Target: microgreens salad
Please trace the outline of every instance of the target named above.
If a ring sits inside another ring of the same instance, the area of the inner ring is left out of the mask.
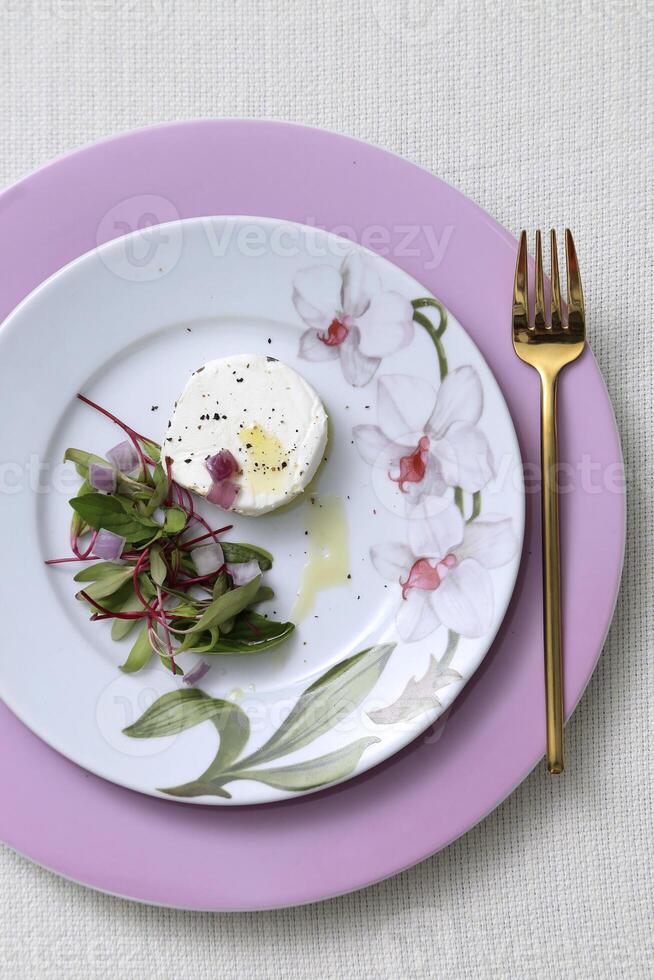
[[[75,597],[89,608],[91,621],[112,621],[111,638],[119,641],[138,628],[136,639],[121,670],[131,673],[142,668],[155,654],[173,674],[185,674],[175,658],[182,653],[222,654],[262,652],[282,642],[295,629],[291,622],[276,622],[254,611],[253,607],[274,595],[270,588],[262,584],[262,575],[272,567],[272,554],[255,546],[221,539],[232,525],[215,529],[195,510],[191,493],[171,479],[169,459],[161,459],[161,447],[118,419],[115,415],[80,394],[76,397],[117,424],[129,437],[102,456],[69,448],[63,459],[73,462],[83,482],[70,502],[74,512],[69,535],[73,557],[49,559],[46,564],[86,563],[74,578],[82,586]],[[190,683],[196,682],[210,669],[204,660],[183,678]],[[212,463],[225,481],[225,460],[220,453]]]

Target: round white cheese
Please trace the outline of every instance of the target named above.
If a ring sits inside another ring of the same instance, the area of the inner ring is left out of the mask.
[[[238,462],[240,471],[231,478],[238,485],[238,493],[230,509],[245,515],[259,515],[273,510],[301,494],[313,477],[322,459],[327,443],[328,425],[326,412],[317,393],[295,370],[274,358],[253,354],[244,354],[210,361],[193,373],[177,401],[163,441],[163,454],[172,459],[172,476],[177,483],[195,493],[206,496],[212,488],[212,478],[206,465],[209,458],[222,450],[229,450]]]

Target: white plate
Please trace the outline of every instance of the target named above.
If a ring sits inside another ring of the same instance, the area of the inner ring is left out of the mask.
[[[518,444],[507,408],[489,368],[464,330],[448,313],[445,331],[437,342],[419,315],[440,326],[437,305],[418,307],[413,325],[391,330],[403,303],[430,296],[415,280],[378,255],[321,230],[259,218],[197,218],[141,231],[102,246],[63,269],[32,293],[5,322],[0,335],[2,438],[2,530],[7,580],[0,596],[3,627],[0,696],[35,733],[76,763],[116,783],[157,796],[172,797],[159,789],[196,781],[216,756],[220,736],[210,720],[163,738],[130,738],[122,732],[161,696],[185,687],[158,663],[129,676],[119,671],[132,641],[112,642],[107,623],[93,623],[75,598],[74,565],[44,566],[45,558],[66,554],[71,498],[79,482],[71,464],[60,464],[68,445],[101,453],[122,438],[113,424],[75,400],[81,391],[157,441],[162,438],[174,400],[193,369],[213,358],[246,351],[275,356],[299,370],[320,394],[331,417],[330,446],[312,493],[340,497],[348,528],[351,580],[319,593],[315,607],[284,645],[257,656],[205,656],[212,668],[199,685],[208,695],[237,703],[250,727],[248,740],[217,790],[230,796],[191,795],[184,802],[238,804],[274,801],[357,775],[399,750],[445,711],[484,658],[506,610],[517,574],[523,531],[523,484]],[[229,539],[257,544],[274,553],[274,567],[263,577],[277,592],[268,609],[288,619],[306,560],[306,520],[312,504],[306,496],[290,508],[258,518],[234,517]],[[329,348],[307,333],[311,307],[322,310],[314,324],[345,314],[350,342],[360,328],[365,350],[384,350],[384,357],[353,375],[345,344]],[[336,309],[329,289],[317,297],[317,285],[346,281]],[[456,482],[483,486],[480,495],[454,494]],[[268,741],[273,747],[257,762],[240,764]],[[328,675],[331,669],[371,646],[374,650]],[[397,481],[400,454],[408,477],[401,492]],[[207,506],[214,527],[224,523],[223,512]],[[308,348],[332,359],[316,361],[299,356]],[[179,659],[186,671],[199,661],[192,652]],[[457,502],[467,519],[480,506],[476,519],[457,522]],[[302,692],[324,678],[308,697]]]

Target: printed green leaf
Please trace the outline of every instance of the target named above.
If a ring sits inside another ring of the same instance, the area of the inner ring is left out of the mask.
[[[218,753],[209,767],[199,778],[204,781],[229,768],[236,760],[241,753],[247,742],[250,734],[250,724],[248,716],[243,709],[233,702],[223,702],[224,708],[211,719],[220,736],[220,743]]]
[[[123,730],[125,734],[135,738],[144,738],[161,737],[177,734],[217,715],[227,707],[232,707],[229,702],[213,698],[196,688],[190,688],[186,690],[175,690],[164,695],[151,705],[136,722]]]
[[[267,550],[248,544],[241,544],[230,542],[221,542],[224,558],[227,563],[242,563],[252,560],[256,560],[259,564],[261,571],[267,571],[272,567],[273,561],[273,556]]]
[[[214,781],[214,777],[225,771],[239,756],[248,740],[250,732],[250,724],[246,713],[236,704],[223,702],[224,708],[211,719],[217,730],[220,738],[219,750],[212,763],[198,779],[183,785],[162,790],[170,795],[183,796],[213,795],[230,798],[230,794],[223,790],[219,782]]]
[[[305,690],[283,723],[265,744],[243,762],[249,764],[266,762],[291,753],[312,742],[352,712],[373,689],[385,666],[396,644],[381,644],[360,652],[332,668]]]
[[[146,665],[152,655],[153,651],[148,639],[147,626],[144,625],[140,631],[126,661],[120,668],[124,672],[129,673],[136,672]]]
[[[247,780],[255,780],[278,789],[298,792],[311,790],[347,778],[356,768],[365,749],[380,740],[372,735],[358,739],[349,745],[313,759],[287,766],[268,769],[240,769],[222,775],[221,781],[227,783],[234,779]]]
[[[189,798],[201,796],[212,796],[230,799],[232,795],[221,787],[220,783],[207,782],[205,783],[200,780],[196,780],[179,786],[161,789],[159,791],[175,797],[184,798]]]
[[[128,541],[133,543],[145,540],[153,535],[153,530],[158,529],[158,525],[154,522],[138,516],[134,511],[128,513],[118,497],[104,495],[100,493],[90,493],[80,497],[72,498],[69,503],[87,525],[96,529],[102,528],[125,537]]]
[[[213,600],[200,619],[192,628],[192,632],[199,632],[214,626],[219,626],[240,612],[249,605],[259,589],[261,578],[260,574],[245,585],[227,592]]]
[[[132,737],[148,738],[176,734],[206,720],[211,720],[219,735],[219,749],[211,765],[198,779],[183,785],[162,790],[170,795],[183,796],[214,795],[226,797],[230,795],[216,783],[211,782],[214,774],[228,769],[242,751],[249,737],[250,729],[249,719],[243,710],[236,704],[212,698],[197,689],[168,692],[149,708],[134,725],[124,729],[124,733]]]

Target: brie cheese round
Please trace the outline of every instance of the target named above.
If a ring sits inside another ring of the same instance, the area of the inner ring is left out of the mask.
[[[177,483],[205,497],[212,489],[212,478],[206,465],[209,458],[223,450],[231,452],[240,467],[232,478],[239,488],[230,510],[247,515],[259,515],[273,510],[301,494],[313,477],[323,457],[327,442],[328,425],[326,412],[317,393],[295,370],[274,358],[253,354],[243,354],[210,361],[193,373],[178,400],[163,441],[163,454],[172,460],[172,477]]]

